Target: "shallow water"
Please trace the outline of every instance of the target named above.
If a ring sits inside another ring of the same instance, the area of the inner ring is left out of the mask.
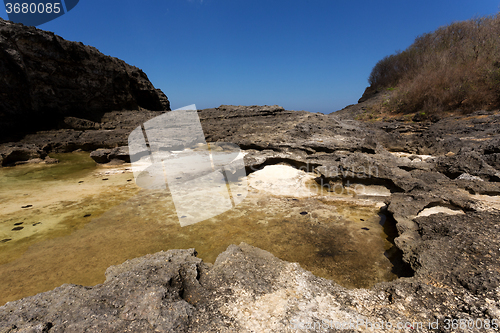
[[[87,153],[59,155],[60,165],[42,166],[22,166],[0,169],[1,194],[0,251],[0,304],[52,289],[64,283],[92,285],[104,282],[106,268],[132,258],[159,251],[177,248],[196,248],[201,258],[212,263],[229,245],[244,242],[262,248],[287,261],[299,262],[301,266],[319,276],[332,279],[346,287],[369,287],[378,282],[395,279],[394,267],[384,253],[393,247],[381,223],[380,204],[370,201],[354,200],[348,195],[337,195],[318,189],[310,196],[294,197],[293,193],[275,195],[266,191],[266,186],[250,187],[248,195],[239,206],[220,215],[193,225],[180,227],[170,194],[165,190],[141,190],[130,180],[134,177],[124,166],[110,167],[96,166]],[[309,186],[310,175],[300,175],[300,183]],[[248,181],[252,185],[252,174]],[[22,230],[11,230],[21,226]]]

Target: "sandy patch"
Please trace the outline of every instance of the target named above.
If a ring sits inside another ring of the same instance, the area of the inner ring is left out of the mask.
[[[452,209],[447,207],[441,206],[435,206],[437,207],[427,208],[421,211],[417,216],[418,217],[430,216],[430,215],[442,213],[449,215],[459,215],[466,214],[460,209]]]
[[[435,157],[431,155],[424,155],[412,154],[404,152],[391,152],[391,154],[397,157],[402,158],[407,158],[411,160],[413,162],[417,162],[422,161],[424,162],[428,160],[434,159]]]
[[[138,189],[133,181],[133,176],[130,172],[130,166],[123,165],[111,168],[104,166],[99,166],[94,170],[83,175],[61,179],[45,180],[37,182],[30,180],[5,183],[0,199],[1,206],[0,211],[2,218],[0,222],[0,244],[13,242],[24,239],[36,237],[49,233],[58,233],[63,232],[68,226],[62,223],[70,221],[72,225],[82,225],[92,218],[102,213],[102,207],[106,207],[114,202],[118,203],[131,197]]]
[[[478,201],[479,203],[476,208],[476,209],[480,210],[493,211],[500,211],[500,196],[490,195],[483,195],[477,194],[475,195],[470,195],[470,197]]]
[[[296,169],[290,166],[284,165],[271,165],[255,172],[248,176],[248,183],[251,188],[260,191],[273,195],[279,196],[298,197],[309,197],[317,194],[310,190],[306,184],[307,181],[314,180],[315,176],[311,173],[306,173],[305,171]]]

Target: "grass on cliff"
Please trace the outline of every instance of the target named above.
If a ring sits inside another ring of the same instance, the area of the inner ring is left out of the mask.
[[[492,110],[500,107],[500,13],[493,16],[483,17],[453,23],[417,37],[413,44],[405,50],[385,57],[376,64],[368,78],[372,90],[381,90],[390,92],[390,97],[375,108],[379,113],[418,114],[424,117],[443,114],[450,111],[467,113],[480,109]]]

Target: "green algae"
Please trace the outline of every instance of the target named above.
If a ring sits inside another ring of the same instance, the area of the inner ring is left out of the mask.
[[[26,183],[31,183],[34,181],[39,181],[61,180],[84,176],[96,168],[96,164],[89,156],[89,152],[73,152],[75,153],[57,154],[50,154],[50,157],[60,160],[57,164],[29,164],[12,167],[5,167],[0,170],[0,187],[3,193],[11,187],[17,187],[22,186]]]
[[[0,304],[23,297],[52,289],[64,283],[92,285],[104,282],[106,268],[149,253],[178,248],[195,248],[202,259],[211,263],[231,244],[247,243],[269,251],[279,258],[298,263],[318,276],[331,279],[346,287],[370,287],[377,283],[396,279],[391,261],[384,254],[391,246],[381,224],[380,209],[375,204],[362,206],[350,201],[348,195],[341,196],[318,189],[318,196],[305,198],[278,197],[252,191],[238,207],[205,221],[185,227],[180,226],[170,193],[162,190],[139,190],[129,179],[134,177],[129,173],[106,176],[106,180],[95,172],[102,169],[85,161],[79,169],[78,156],[60,156],[62,168],[58,171],[38,170],[39,166],[22,170],[0,170],[15,173],[26,186],[45,186],[70,184],[71,189],[94,189],[93,194],[79,199],[60,200],[45,208],[35,204],[31,208],[16,210],[8,219],[9,226],[22,222],[27,230],[45,225],[32,225],[42,217],[56,219],[50,229],[21,239],[0,243]],[[40,168],[54,169],[54,165]]]

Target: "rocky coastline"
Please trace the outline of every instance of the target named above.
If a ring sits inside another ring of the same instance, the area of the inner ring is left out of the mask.
[[[500,197],[497,145],[499,113],[481,111],[467,117],[445,119],[435,123],[361,123],[336,114],[328,115],[289,111],[277,106],[257,107],[222,106],[216,109],[200,110],[199,114],[208,141],[224,141],[236,143],[246,152],[245,161],[248,173],[268,165],[281,163],[316,171],[323,184],[343,182],[384,185],[392,191],[386,200],[388,212],[394,217],[399,234],[395,241],[414,272],[413,276],[379,284],[371,289],[345,289],[327,280],[314,277],[295,264],[282,262],[268,253],[244,244],[231,247],[219,257],[213,267],[196,258],[193,250],[177,250],[136,259],[108,270],[106,283],[95,287],[66,285],[53,291],[10,303],[0,308],[4,323],[0,325],[7,332],[21,332],[45,327],[51,331],[79,331],[92,328],[116,331],[260,331],[266,329],[277,332],[292,331],[291,322],[313,323],[327,318],[334,321],[366,319],[371,322],[440,322],[440,330],[423,329],[422,331],[445,331],[445,319],[492,320],[499,317],[500,275],[498,269],[500,242],[498,237]],[[127,156],[117,148],[105,152],[104,163],[112,156]],[[279,304],[274,313],[263,315],[269,304]],[[261,267],[272,267],[269,272]]]
[[[264,251],[244,243],[230,246],[212,265],[196,257],[196,250],[171,250],[133,259],[107,270],[105,283],[92,287],[64,285],[54,290],[8,303],[0,308],[0,332],[271,332],[319,331],[332,332],[369,332],[367,325],[401,324],[423,332],[449,332],[454,321],[467,324],[453,329],[457,332],[477,332],[500,318],[500,125],[500,111],[478,111],[466,116],[459,115],[430,121],[410,122],[398,119],[388,122],[362,122],[355,120],[357,114],[381,97],[381,93],[374,93],[357,104],[328,115],[299,111],[288,111],[278,106],[222,106],[198,111],[207,142],[229,142],[237,144],[244,151],[247,174],[269,165],[285,164],[315,173],[317,182],[328,189],[338,184],[348,188],[357,184],[385,186],[391,193],[384,199],[386,212],[394,219],[398,234],[394,241],[412,272],[411,276],[377,284],[369,289],[347,289],[329,280],[314,276],[295,263],[285,262]],[[145,121],[166,112],[168,105],[161,102],[157,90],[142,82],[158,105],[141,104],[136,96],[132,104],[113,105],[94,118],[84,113],[59,115],[56,127],[25,134],[22,139],[0,144],[0,164],[6,166],[29,162],[54,162],[46,157],[53,152],[88,151],[97,163],[129,163],[126,144],[129,132]],[[0,21],[0,33],[11,30],[10,22]],[[45,35],[56,44],[67,45],[52,35]]]

